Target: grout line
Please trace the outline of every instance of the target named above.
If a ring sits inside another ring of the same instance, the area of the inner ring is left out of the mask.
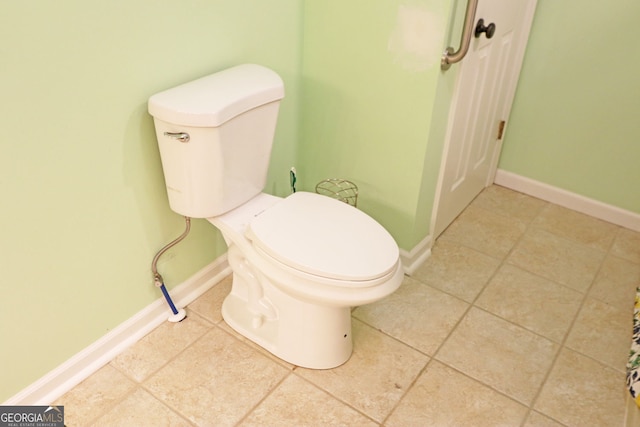
[[[583,309],[589,293],[595,282],[600,272],[607,257],[607,251],[600,261],[600,265],[594,274],[589,285],[584,292],[580,292],[582,296],[579,306],[574,315],[562,339],[550,365],[530,403],[528,412],[526,417],[521,425],[524,426],[524,424],[529,417],[539,399],[546,384],[557,363],[560,356],[566,349],[574,351],[565,345],[572,332],[578,318]],[[546,230],[544,230],[557,237],[575,244],[581,243],[557,235]],[[538,413],[555,420],[553,417],[538,410],[535,411]],[[537,218],[543,213],[541,212],[535,217]],[[538,227],[532,226],[532,230]],[[611,250],[612,243],[609,248]],[[555,280],[551,282],[557,283]]]
[[[383,426],[387,420],[393,413],[410,390],[426,369],[433,359],[433,356],[407,343],[378,327],[356,317],[355,318],[352,313],[352,321],[355,320],[359,322],[390,339],[418,353],[427,357],[427,361],[423,367],[418,372],[411,382],[407,386],[397,401],[392,407],[388,413],[379,424]],[[344,401],[336,396],[335,396],[337,400]],[[343,402],[348,405],[351,406],[348,402]],[[372,419],[368,414],[367,417]],[[410,277],[405,275],[405,278]],[[379,422],[374,420],[377,424]],[[326,389],[325,392],[329,393]]]
[[[429,358],[425,365],[418,373],[415,377],[410,383],[402,395],[390,410],[388,414],[384,417],[380,425],[384,426],[388,420],[394,413],[404,399],[420,378],[426,371],[431,364],[435,359],[432,357],[427,355]]]
[[[168,365],[174,361],[193,346],[204,337],[212,331],[215,326],[213,323],[194,312],[188,314],[184,321],[188,321],[189,316],[198,317],[204,324],[205,329],[198,335],[194,337],[193,341],[186,345],[175,354],[160,365],[154,370],[146,374],[144,378],[139,381],[113,363],[117,357],[111,360],[108,364],[115,368],[136,383],[136,384],[141,385]],[[166,324],[161,324],[144,337],[143,339],[147,336],[160,328]]]
[[[463,320],[465,319],[472,308],[480,309],[503,320],[507,321],[499,316],[495,314],[476,306],[477,301],[504,266],[509,265],[507,262],[511,255],[520,244],[536,219],[540,214],[546,208],[548,204],[544,204],[539,210],[536,216],[529,221],[520,221],[525,226],[522,232],[505,255],[500,258],[481,252],[474,248],[463,245],[467,248],[500,260],[500,262],[470,303],[467,309],[450,332],[437,349],[433,357],[436,358],[439,352],[457,329]],[[490,389],[499,394],[525,407],[526,411],[520,425],[524,425],[529,418],[532,406],[528,405],[501,391],[479,379],[473,377],[442,361],[436,359],[439,362],[450,368]],[[476,205],[476,208],[496,215],[496,213],[492,211]],[[515,324],[509,320],[509,324]],[[500,217],[505,215],[498,214]]]
[[[379,422],[366,413],[352,405],[352,404],[337,396],[296,372],[294,369],[291,374],[296,376],[299,379],[310,385],[321,392],[340,402],[346,406],[380,426],[384,425],[384,422]]]
[[[549,233],[553,236],[572,244],[590,247],[581,242],[573,240],[564,236],[560,236],[543,228],[536,225],[536,221],[543,213],[549,209],[552,204],[547,202],[543,206],[529,222],[521,221],[525,226],[524,230],[505,255],[496,269],[472,301],[467,309],[445,339],[434,353],[433,358],[437,360],[436,358],[441,349],[451,336],[457,329],[459,325],[468,314],[472,307],[482,310],[487,313],[497,317],[515,326],[530,332],[552,343],[558,347],[553,359],[542,380],[533,398],[529,404],[524,404],[527,408],[527,412],[521,424],[522,426],[528,420],[533,409],[549,377],[555,366],[559,356],[566,347],[566,342],[584,305],[590,291],[603,266],[605,260],[609,254],[615,242],[615,237],[611,242],[607,250],[592,248],[604,253],[600,261],[600,264],[593,277],[588,287],[583,292],[550,279],[531,272],[518,266],[515,266],[529,273],[560,286],[581,294],[581,299],[580,304],[573,317],[560,343],[527,328],[521,325],[517,324],[494,313],[476,306],[478,300],[485,290],[501,269],[508,265],[513,265],[508,262],[511,255],[518,247],[527,234],[537,229]],[[518,400],[499,391],[487,384],[472,377],[469,377],[500,393],[520,403]],[[480,206],[476,206],[476,208],[495,215],[502,215],[489,209],[486,209]],[[467,248],[479,252],[476,248],[470,247],[460,242],[451,242]],[[550,416],[538,411],[535,411],[548,417]],[[599,361],[596,361],[605,366],[609,366]],[[616,229],[616,236],[620,233]],[[470,376],[461,372],[464,376]]]
[[[239,425],[246,420],[246,418],[250,416],[267,398],[273,394],[275,390],[279,388],[282,383],[293,374],[293,370],[291,370],[279,380],[262,398],[241,417],[235,425]]]

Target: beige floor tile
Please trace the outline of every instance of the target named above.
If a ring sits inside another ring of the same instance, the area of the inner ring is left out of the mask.
[[[511,265],[503,265],[474,304],[479,307],[557,342],[561,342],[570,328],[572,321],[581,305],[584,295],[564,286],[552,282]]]
[[[589,296],[600,300],[619,308],[628,308],[633,309],[636,288],[640,285],[640,264],[633,263],[624,259],[609,255],[605,260],[589,292]]]
[[[640,264],[640,232],[633,231],[628,229],[621,228],[618,232],[612,248],[612,254],[636,263]]]
[[[350,359],[342,366],[329,370],[313,370],[298,368],[295,372],[302,377],[310,381],[330,394],[345,402],[379,422],[387,416],[403,395],[428,361],[428,357],[355,319],[353,325],[354,351]]]
[[[535,405],[536,410],[570,426],[621,426],[624,417],[626,393],[624,385],[624,374],[607,367],[591,359],[569,350],[563,350],[547,380]]]
[[[140,382],[159,369],[189,345],[208,331],[213,326],[189,309],[187,318],[177,323],[165,322],[128,349],[114,359],[111,364],[137,381]]]
[[[565,345],[570,348],[595,359],[624,373],[628,355],[629,347],[631,343],[632,333],[633,307],[631,306],[627,309],[613,306],[592,298],[587,298],[566,341]]]
[[[69,426],[83,426],[90,425],[92,421],[108,411],[136,387],[135,383],[110,365],[106,365],[60,398],[55,404],[65,406],[65,424]]]
[[[236,331],[224,321],[221,321],[217,326],[245,344],[276,362],[290,370],[294,369],[296,366],[276,356],[267,350]]]
[[[354,317],[429,355],[433,355],[470,305],[461,300],[430,287],[410,278],[406,278],[401,287],[393,294],[378,302],[357,308],[353,313]]]
[[[265,349],[256,344],[231,328],[224,320],[221,313],[221,308],[224,300],[231,290],[232,282],[232,275],[229,275],[196,300],[190,304],[188,308],[202,316],[209,321],[215,323],[219,327],[246,344],[281,364],[289,369],[293,369],[293,365],[283,360],[278,358]]]
[[[539,199],[496,185],[492,185],[486,189],[476,197],[472,203],[473,205],[493,212],[497,214],[512,218],[517,219],[526,223],[530,223],[548,203]]]
[[[144,426],[169,426],[173,427],[192,426],[192,424],[167,407],[143,389],[138,389],[124,400],[116,405],[108,412],[96,421],[93,426],[117,427]]]
[[[189,310],[194,311],[204,318],[213,323],[218,323],[222,321],[221,307],[225,297],[231,292],[232,276],[229,275],[193,302],[188,306]]]
[[[290,371],[242,343],[217,327],[209,332],[145,382],[144,386],[157,398],[165,402],[177,412],[198,425],[214,425],[218,426],[233,425],[239,421],[273,389]]]
[[[542,230],[532,228],[523,238],[509,257],[507,261],[526,270],[584,293],[587,291],[600,267],[602,261],[606,254],[605,252],[572,242]]]
[[[432,251],[431,255],[424,264],[417,269],[411,277],[417,280],[458,297],[468,302],[472,302],[481,291],[500,264],[500,260],[452,242],[438,240]]]
[[[523,426],[524,427],[563,427],[564,425],[546,416],[532,410]]]
[[[220,308],[231,287],[231,275],[188,306],[188,320],[178,325],[165,324],[54,403],[64,405],[67,425],[234,425],[242,421],[244,425],[455,426],[619,426],[623,422],[628,394],[624,385],[624,365],[629,349],[635,285],[640,285],[640,233],[611,225],[498,186],[492,186],[482,192],[434,245],[431,256],[393,295],[377,303],[353,310],[354,353],[348,362],[336,369],[320,371],[292,367],[231,330],[222,320]],[[561,351],[557,343],[567,339]]]
[[[434,360],[419,378],[385,423],[388,427],[423,426],[518,426],[526,416],[527,408],[523,405],[458,372]]]
[[[549,204],[534,221],[533,225],[550,232],[560,237],[566,238],[581,244],[604,251],[608,251],[613,242],[618,226],[557,205]]]
[[[323,426],[351,426],[374,427],[379,425],[370,419],[299,377],[293,374],[288,377],[239,425],[243,427],[284,426],[308,427]]]
[[[451,224],[439,238],[439,240],[458,243],[488,255],[502,259],[506,256],[523,234],[526,228],[526,224],[516,219],[497,214],[487,210],[471,205]]]
[[[472,308],[447,340],[436,356],[437,359],[525,404],[531,403],[552,363],[559,346],[551,341],[476,308]]]

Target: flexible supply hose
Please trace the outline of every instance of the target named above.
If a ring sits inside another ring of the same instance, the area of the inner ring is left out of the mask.
[[[184,239],[190,233],[191,219],[185,216],[186,228],[184,232],[177,238],[162,248],[154,257],[152,263],[152,271],[155,285],[160,288],[173,314],[168,320],[171,322],[178,322],[183,320],[186,316],[186,311],[183,309],[177,309],[170,296],[164,284],[164,280],[157,270],[157,264],[161,256],[168,250]]]

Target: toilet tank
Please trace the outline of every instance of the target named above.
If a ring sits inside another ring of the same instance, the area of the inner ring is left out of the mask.
[[[171,209],[182,215],[197,218],[205,218],[217,216],[236,208],[259,194],[265,187],[280,101],[284,96],[283,80],[273,71],[260,65],[246,64],[233,67],[153,95],[148,102],[148,111],[153,116],[168,196]]]

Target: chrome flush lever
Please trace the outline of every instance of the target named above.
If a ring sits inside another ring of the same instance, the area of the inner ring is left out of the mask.
[[[177,140],[183,143],[185,143],[189,142],[190,138],[189,134],[185,132],[164,132],[164,135]]]

